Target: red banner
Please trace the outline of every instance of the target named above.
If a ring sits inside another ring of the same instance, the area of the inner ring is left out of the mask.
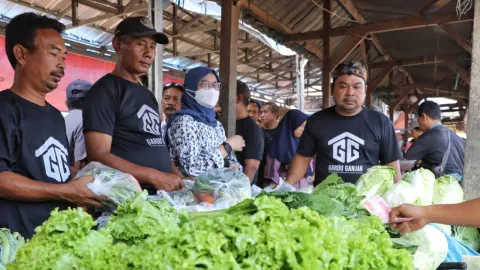
[[[61,111],[68,111],[65,103],[66,99],[66,88],[69,83],[77,79],[82,79],[93,83],[100,78],[114,69],[116,63],[101,60],[90,57],[69,53],[67,57],[65,75],[59,84],[58,88],[53,91],[46,96],[47,101]],[[5,52],[5,37],[0,35],[0,48],[2,48],[0,52],[0,66],[4,68],[0,68],[0,91],[7,89],[11,86],[13,82],[14,70],[12,69]],[[164,82],[174,82],[183,83],[183,81],[170,77],[164,72]]]

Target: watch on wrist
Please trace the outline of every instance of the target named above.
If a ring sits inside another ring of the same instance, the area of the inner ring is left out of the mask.
[[[233,150],[230,144],[226,142],[223,142],[222,144],[224,147],[228,155],[229,155],[231,154]]]

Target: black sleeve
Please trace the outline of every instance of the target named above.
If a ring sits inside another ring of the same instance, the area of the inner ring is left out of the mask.
[[[316,140],[314,136],[314,119],[310,117],[307,121],[304,131],[300,139],[299,145],[297,149],[297,153],[303,156],[307,157],[311,157],[315,156],[317,147],[316,142]]]
[[[247,133],[244,139],[246,144],[244,149],[243,150],[244,160],[251,159],[255,159],[261,161],[263,157],[264,148],[265,140],[264,142],[263,132],[252,120],[252,124],[250,129],[248,129],[252,131]]]
[[[0,172],[8,171],[12,171],[13,163],[15,159],[15,147],[18,143],[17,138],[17,129],[14,123],[13,115],[9,113],[6,109],[0,108],[0,162]]]
[[[85,98],[83,113],[83,129],[84,133],[88,131],[98,131],[109,135],[113,135],[117,105],[113,85],[94,84]]]
[[[428,153],[428,146],[423,142],[422,138],[418,138],[412,145],[404,156],[405,159],[410,160],[422,160]]]
[[[397,142],[397,139],[393,125],[389,118],[384,120],[382,126],[383,133],[382,131],[382,137],[380,143],[380,154],[379,156],[381,164],[387,164],[393,162],[402,158],[402,154],[401,153],[400,148]]]

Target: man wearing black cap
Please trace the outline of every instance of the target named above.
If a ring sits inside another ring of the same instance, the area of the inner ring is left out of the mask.
[[[82,112],[84,105],[84,99],[92,85],[90,82],[83,80],[76,80],[67,85],[66,94],[67,100],[66,102],[69,112],[65,119],[68,143],[69,143],[69,150],[70,162],[75,175],[86,163],[86,152],[83,131],[83,123]]]
[[[334,71],[332,87],[334,100],[336,105],[316,113],[308,119],[295,156],[290,167],[287,177],[288,183],[295,184],[303,177],[312,158],[316,156],[315,186],[332,173],[337,173],[347,182],[356,183],[359,177],[371,167],[380,164],[392,166],[398,172],[395,181],[401,180],[399,160],[401,155],[392,123],[385,115],[362,106],[366,98],[367,80],[366,68],[359,62],[348,62],[339,65]]]
[[[161,133],[160,127],[161,123],[158,103],[154,95],[139,83],[139,76],[147,73],[155,58],[157,43],[168,44],[168,39],[164,34],[156,31],[148,18],[144,17],[128,17],[117,26],[112,43],[118,57],[116,66],[112,73],[106,75],[95,83],[86,97],[83,115],[88,160],[97,161],[114,168],[133,175],[141,184],[145,188],[152,192],[159,190],[172,191],[183,187],[183,182],[179,176],[172,174],[172,164],[169,152]]]

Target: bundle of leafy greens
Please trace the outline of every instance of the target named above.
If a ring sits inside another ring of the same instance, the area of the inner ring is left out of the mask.
[[[350,218],[366,216],[368,213],[360,203],[365,199],[365,196],[358,194],[356,186],[350,183],[345,183],[342,178],[338,176],[339,175],[335,173],[328,176],[328,177],[313,189],[312,194],[324,195],[339,202],[343,205],[343,210],[341,215]]]
[[[88,176],[93,176],[95,180],[86,186],[95,194],[104,196],[108,198],[106,205],[113,209],[118,205],[130,198],[135,197],[141,190],[140,186],[136,179],[131,175],[117,170],[97,162],[91,162],[80,171],[77,175],[77,177]]]
[[[190,222],[184,213],[179,213],[166,203],[146,201],[144,196],[139,196],[132,200],[128,200],[117,209],[116,217],[105,228],[98,231],[91,230],[95,223],[91,217],[79,209],[72,209],[60,212],[54,211],[50,219],[37,229],[37,233],[18,253],[16,262],[8,265],[8,269],[148,269],[359,269],[413,269],[412,258],[407,250],[395,249],[381,221],[375,217],[365,217],[349,220],[344,217],[325,217],[307,207],[289,208],[280,199],[273,196],[261,196],[245,203],[255,208],[255,212],[198,217]]]
[[[20,234],[16,232],[12,233],[9,229],[1,228],[0,231],[0,270],[4,270],[7,264],[11,263],[15,260],[17,249],[21,247],[25,244],[25,240]]]

